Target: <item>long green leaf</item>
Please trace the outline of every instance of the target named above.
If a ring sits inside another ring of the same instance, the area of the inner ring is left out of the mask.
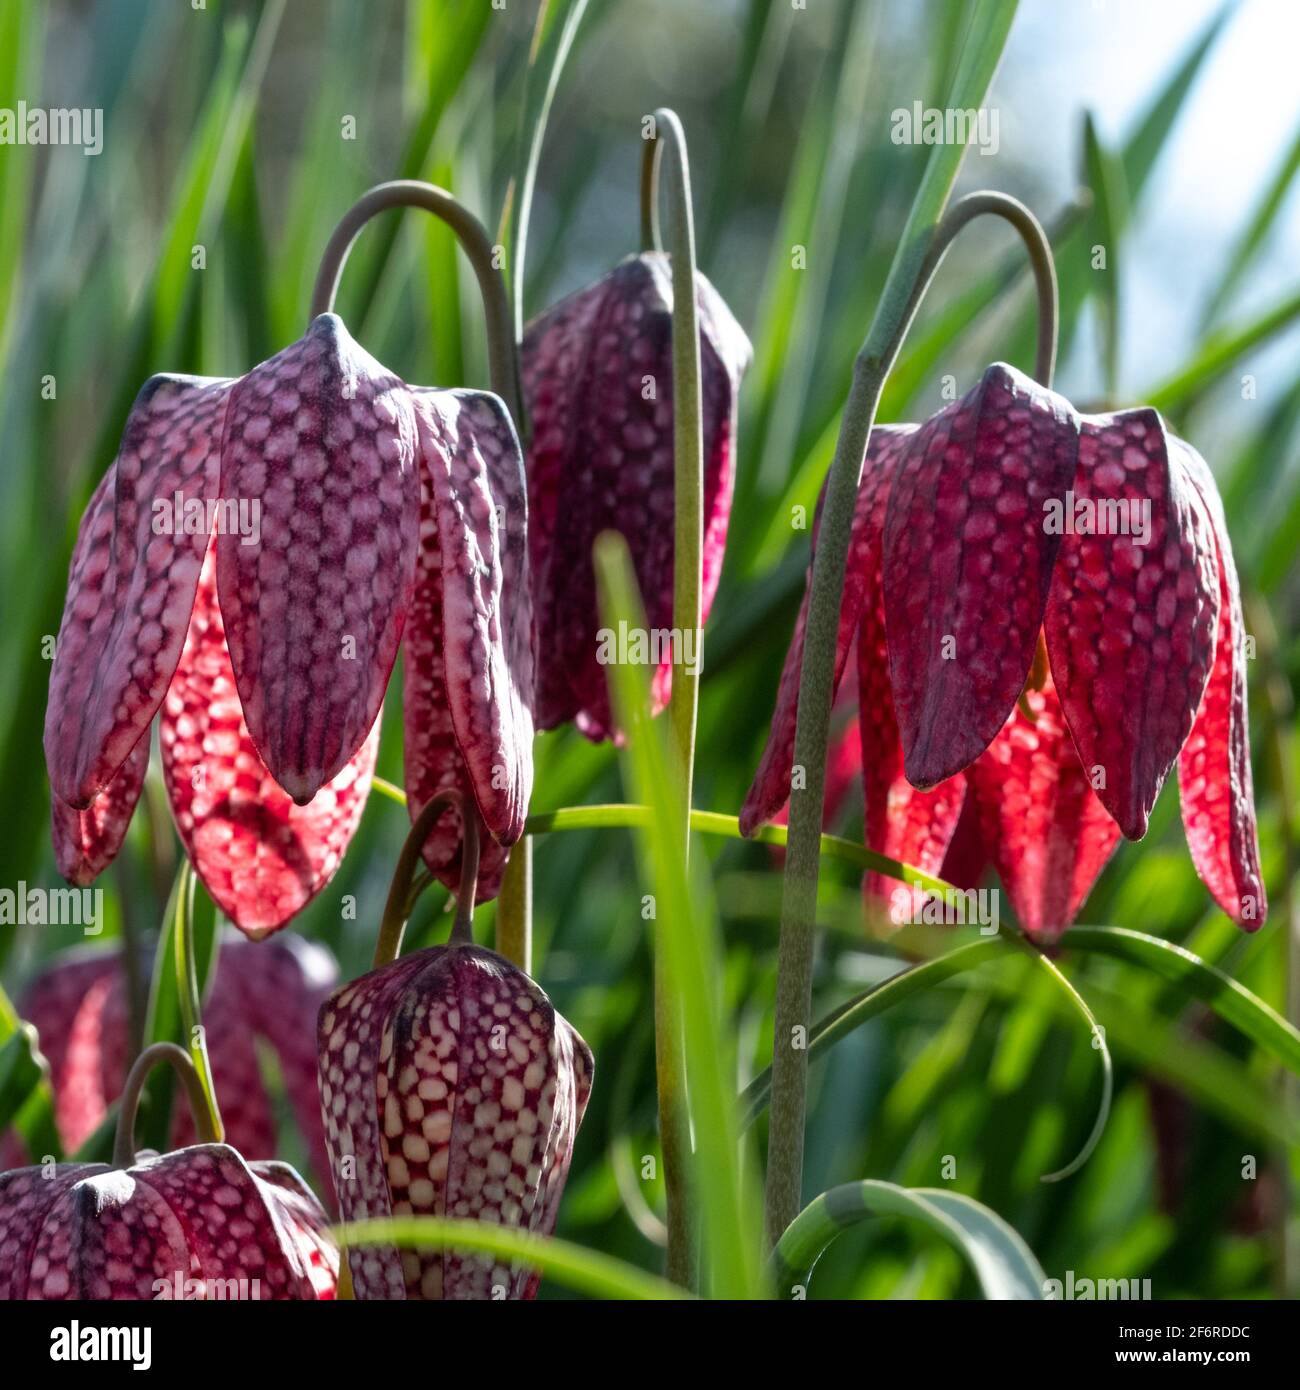
[[[874,1217],[903,1216],[919,1220],[958,1249],[972,1266],[986,1299],[1031,1301],[1045,1299],[1046,1276],[1026,1243],[1012,1227],[990,1209],[960,1194],[934,1189],[910,1189],[882,1181],[866,1180],[835,1187],[810,1203],[782,1235],[774,1253],[775,1280],[782,1293],[793,1285],[803,1291],[819,1257],[840,1232]]]
[[[626,738],[624,761],[629,783],[654,813],[638,838],[645,877],[653,891],[656,950],[664,953],[669,987],[680,1015],[695,1156],[691,1180],[703,1222],[704,1258],[714,1292],[721,1297],[752,1297],[758,1293],[757,1228],[743,1202],[730,1047],[718,1018],[720,968],[707,886],[688,873],[684,846],[673,828],[683,824],[678,781],[670,772],[668,755],[660,728],[649,719],[649,685],[643,667],[617,663],[609,668],[615,709]],[[594,553],[602,621],[616,631],[622,621],[635,631],[646,627],[627,544],[620,535],[606,533],[598,537]]]
[[[1102,954],[1147,968],[1182,987],[1188,995],[1199,1000],[1300,1076],[1300,1032],[1259,998],[1227,974],[1174,943],[1127,928],[1077,926],[1070,929],[1061,942],[1065,948]]]
[[[29,1155],[35,1163],[48,1154],[62,1158],[62,1149],[54,1116],[53,1093],[45,1060],[39,1051],[39,1039],[31,1026],[23,1023],[7,994],[0,987],[0,1131],[12,1123],[22,1139]]]
[[[815,1024],[809,1034],[807,1042],[810,1062],[861,1026],[906,999],[942,983],[955,975],[1007,954],[1006,942],[998,937],[988,937],[964,945],[933,960],[909,967],[852,999]],[[751,1125],[767,1106],[771,1093],[771,1071],[769,1067],[751,1082],[742,1095],[745,1127]]]
[[[1063,1168],[1043,1176],[1043,1182],[1057,1182],[1076,1173],[1094,1152],[1105,1130],[1110,1113],[1113,1094],[1113,1065],[1104,1030],[1100,1027],[1086,1001],[1054,963],[1039,951],[1033,951],[1036,961],[1088,1025],[1092,1047],[1099,1052],[1102,1068],[1102,1091],[1094,1124],[1079,1153]]]
[[[1122,162],[1101,142],[1092,115],[1089,111],[1084,118],[1084,151],[1085,167],[1093,198],[1092,222],[1095,254],[1099,248],[1105,259],[1104,268],[1093,263],[1093,270],[1098,279],[1102,309],[1103,375],[1107,398],[1113,400],[1117,396],[1120,376],[1121,294],[1121,244],[1127,219],[1127,201]]]
[[[382,1244],[412,1249],[454,1249],[483,1252],[537,1268],[571,1288],[599,1298],[630,1300],[676,1300],[690,1297],[677,1287],[612,1257],[557,1239],[544,1239],[516,1229],[474,1221],[426,1217],[402,1217],[355,1222],[334,1228],[340,1244],[354,1246]]]

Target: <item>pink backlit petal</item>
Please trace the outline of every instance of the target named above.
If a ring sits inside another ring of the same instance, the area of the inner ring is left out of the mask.
[[[330,881],[358,824],[368,794],[378,743],[377,721],[358,752],[306,807],[295,805],[260,760],[242,718],[209,563],[205,569],[184,654],[165,702],[159,729],[164,777],[179,833],[201,879],[216,902],[242,931],[255,939],[281,927]]]
[[[1017,708],[999,735],[966,775],[978,811],[980,834],[1021,924],[1031,935],[1054,941],[1074,919],[1095,880],[1119,841],[1119,830],[1090,787],[1071,740],[1050,678],[1042,691],[1028,691],[1026,698],[1038,721],[1032,724]]]
[[[1214,525],[1220,598],[1218,628],[1213,666],[1198,714],[1179,758],[1179,777],[1184,827],[1194,864],[1219,906],[1243,928],[1253,932],[1267,919],[1267,896],[1260,867],[1249,748],[1246,678],[1246,634],[1238,580],[1221,501],[1208,467],[1192,447],[1178,440],[1171,440],[1180,463],[1205,503]]]

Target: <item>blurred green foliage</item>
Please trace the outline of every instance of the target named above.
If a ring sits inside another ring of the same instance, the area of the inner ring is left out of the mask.
[[[436,180],[497,225],[512,175],[534,5],[422,3],[32,3],[10,0],[0,7],[0,102],[103,107],[104,152],[0,147],[0,711],[0,885],[54,884],[41,736],[48,668],[41,643],[57,631],[71,542],[83,504],[112,457],[133,393],[154,370],[236,376],[301,333],[318,257],[337,218],[369,184],[398,175]],[[711,622],[701,706],[696,806],[735,812],[760,752],[807,559],[807,532],[790,529],[791,506],[813,501],[830,457],[852,365],[926,154],[887,140],[891,107],[941,101],[962,34],[960,5],[916,5],[906,41],[882,23],[882,4],[839,0],[798,12],[782,0],[699,6],[591,0],[554,105],[533,210],[524,303],[531,314],[635,248],[640,118],[664,101],[679,109],[691,142],[702,263],[753,337],[758,354],[742,395],[739,473],[726,570]],[[1104,1024],[1115,1061],[1115,1107],[1100,1145],[1079,1173],[1049,1186],[1038,1180],[1081,1148],[1095,1115],[1100,1070],[1088,1036],[1043,972],[1009,955],[905,1000],[814,1062],[805,1195],[863,1177],[950,1188],[988,1203],[1023,1235],[1050,1276],[1151,1278],[1157,1296],[1265,1297],[1294,1289],[1300,1271],[1280,1236],[1294,1215],[1296,1113],[1271,1058],[1163,979],[1126,962],[1072,949],[1067,935],[1056,961]],[[1170,53],[1134,125],[1114,149],[1080,116],[1077,202],[1038,208],[1059,252],[1066,375],[1079,353],[1101,353],[1108,398],[1158,404],[1181,434],[1230,440],[1212,461],[1224,491],[1257,645],[1250,699],[1254,768],[1272,920],[1244,938],[1213,908],[1190,866],[1171,784],[1142,844],[1122,846],[1081,915],[1179,941],[1285,1012],[1294,858],[1297,540],[1300,536],[1300,378],[1273,403],[1243,409],[1239,381],[1255,354],[1300,317],[1296,284],[1282,286],[1263,310],[1237,311],[1238,292],[1300,170],[1296,143],[1242,222],[1239,242],[1176,373],[1146,381],[1118,339],[1127,242],[1148,209],[1142,198],[1221,26],[1218,19],[1188,51]],[[597,1081],[561,1216],[560,1235],[656,1270],[659,1191],[641,1161],[656,1152],[649,954],[632,835],[606,829],[542,836],[536,847],[537,975],[597,1055]],[[338,308],[366,349],[414,383],[485,386],[484,338],[473,279],[445,227],[409,213],[370,226],[349,263]],[[980,228],[955,250],[903,352],[881,419],[932,411],[945,373],[965,388],[990,356],[1032,362],[1030,278],[1000,232]],[[738,1057],[737,1091],[768,1065],[780,875],[770,848],[697,835],[694,851],[711,874],[725,953],[717,1003]],[[816,1268],[812,1297],[946,1297],[974,1290],[957,1254],[897,1220],[879,1220],[844,1234]],[[331,946],[346,976],[365,970],[406,816],[375,795],[338,877],[293,927]],[[865,935],[852,867],[823,863],[824,937],[814,983],[818,1016],[900,967],[902,946]],[[105,879],[109,940],[159,928],[179,851],[154,781],[122,855]],[[534,810],[625,798],[614,753],[566,731],[540,738]],[[8,995],[77,934],[69,929],[2,929],[0,955]],[[1161,1188],[1155,1119],[1176,1115],[1177,1191]],[[379,772],[401,781],[399,692],[392,692]],[[427,893],[407,938],[414,947],[446,932],[440,895]],[[1098,240],[1110,246],[1112,271],[1097,277],[1088,256]],[[346,894],[357,895],[360,921],[341,919]],[[792,269],[792,246],[809,247],[807,271]],[[860,836],[860,809],[834,829]]]

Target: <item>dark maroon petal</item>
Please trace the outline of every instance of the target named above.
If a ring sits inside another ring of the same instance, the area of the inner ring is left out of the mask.
[[[68,591],[51,674],[44,737],[46,759],[54,795],[74,807],[84,807],[106,786],[139,743],[161,701],[180,656],[208,537],[207,504],[217,496],[219,448],[231,383],[198,377],[154,376],[142,388],[129,415],[117,458],[99,485],[83,517],[70,566]]]
[[[205,568],[195,601],[189,638],[166,699],[159,727],[164,779],[179,834],[199,876],[220,908],[253,940],[281,927],[333,878],[364,810],[378,746],[378,721],[356,754],[307,806],[296,806],[262,763],[245,724],[226,645],[211,563]]]
[[[171,1282],[178,1271],[187,1278],[196,1271],[179,1221],[159,1195],[136,1180],[131,1171],[113,1170],[101,1165],[59,1165],[51,1179],[40,1169],[18,1169],[0,1189],[0,1214],[9,1211],[12,1202],[32,1214],[32,1197],[22,1180],[29,1176],[37,1187],[53,1190],[54,1200],[39,1201],[25,1252],[17,1256],[16,1282],[25,1285],[24,1297],[46,1300],[152,1300],[157,1280]]]
[[[341,1208],[347,1221],[390,1214],[419,1214],[478,1220],[549,1235],[592,1078],[591,1053],[534,982],[495,953],[472,947],[438,947],[416,953],[344,987],[323,1007],[319,1031],[321,1095]],[[481,1255],[368,1247],[348,1254],[357,1298],[474,1299],[530,1297],[537,1281],[531,1271]],[[356,1161],[352,1175],[343,1165],[348,1156]]]
[[[1218,584],[1210,519],[1195,489],[1173,457],[1173,446],[1156,411],[1144,409],[1082,419],[1078,466],[1063,515],[1067,531],[1062,538],[1044,626],[1053,677],[1079,756],[1101,801],[1130,840],[1143,837],[1154,801],[1189,732],[1210,669],[1218,610]]]
[[[287,1163],[276,1161],[250,1163],[249,1167],[262,1186],[269,1205],[274,1208],[286,1251],[292,1261],[305,1272],[317,1300],[332,1300],[336,1293],[340,1256],[327,1216],[318,1200],[297,1172]]]
[[[884,594],[891,680],[908,778],[917,788],[930,788],[971,764],[999,732],[1025,684],[1041,626],[1060,537],[1044,530],[1045,503],[1064,495],[1075,473],[1080,421],[1068,402],[1002,363],[992,365],[968,395],[935,415],[915,432],[900,466],[887,511],[884,540]]]
[[[1037,719],[1031,723],[1019,709],[1014,710],[1001,733],[966,775],[978,811],[980,833],[1022,927],[1031,934],[1052,941],[1071,923],[1118,841],[1119,830],[1093,791],[1078,759],[1050,678],[1041,691],[1028,691],[1025,697]]]
[[[1253,932],[1267,919],[1267,896],[1260,867],[1250,759],[1246,680],[1246,635],[1238,579],[1221,501],[1208,467],[1191,446],[1171,437],[1171,451],[1205,503],[1214,529],[1220,599],[1217,637],[1212,670],[1194,723],[1179,760],[1179,777],[1184,827],[1195,867],[1218,904],[1242,928]]]
[[[53,1174],[40,1167],[26,1167],[0,1173],[0,1301],[34,1298],[70,1298],[78,1295],[61,1260],[67,1246],[66,1222],[56,1213],[69,1190],[82,1179],[108,1171],[104,1165],[58,1165]],[[38,1266],[33,1259],[39,1250],[44,1257]]]
[[[80,888],[87,886],[113,861],[124,839],[143,785],[149,762],[150,738],[147,730],[112,779],[84,810],[78,810],[64,802],[56,794],[51,797],[51,826],[56,865],[62,875]]]
[[[314,1300],[321,1297],[319,1271],[312,1265],[310,1246],[303,1243],[303,1206],[311,1197],[301,1182],[287,1189],[282,1165],[273,1165],[273,1178],[269,1181],[227,1144],[207,1144],[186,1148],[138,1163],[128,1171],[142,1196],[151,1190],[162,1198],[179,1223],[196,1277],[204,1279],[242,1279],[248,1282],[246,1297],[262,1300]],[[323,1211],[318,1229],[325,1229]],[[324,1296],[333,1297],[332,1286]]]
[[[621,531],[630,546],[651,629],[671,629],[673,550],[673,431],[671,352],[672,294],[669,260],[656,252],[627,259],[597,283],[555,306],[527,327],[522,350],[523,383],[534,434],[529,449],[530,537],[538,640],[537,723],[543,730],[574,719],[589,738],[602,739],[613,731],[605,672],[598,659],[598,617],[591,554],[594,538],[605,529]],[[737,391],[752,352],[746,337],[711,285],[697,277],[702,367],[701,399],[705,468],[705,492],[702,612],[706,619],[719,577],[733,487]],[[670,694],[671,664],[665,659],[653,674],[655,706],[661,708]]]
[[[475,804],[492,838],[482,844],[477,901],[495,897],[507,856],[504,848],[521,834],[532,784],[533,643],[526,543],[527,505],[520,450],[508,415],[499,399],[482,393],[415,391],[421,450],[421,525],[416,587],[406,631],[404,674],[404,767],[409,812],[413,821],[436,793],[456,787]],[[459,889],[461,832],[458,815],[449,810],[437,823],[423,850],[428,865],[453,892]]]
[[[340,773],[369,737],[378,716],[410,601],[418,527],[417,431],[407,387],[354,343],[339,318],[327,313],[314,321],[305,337],[240,379],[231,394],[221,465],[222,498],[260,504],[260,535],[254,545],[230,530],[217,538],[217,582],[230,656],[249,735],[274,779],[301,805]]]
[[[980,830],[979,815],[975,797],[968,794],[963,802],[962,809],[939,871],[939,877],[961,890],[977,887],[989,864],[990,858]]]
[[[280,1164],[262,1178],[225,1144],[183,1149],[118,1171],[102,1165],[59,1165],[51,1175],[41,1168],[25,1168],[0,1176],[0,1297],[64,1300],[224,1297],[312,1299],[332,1296],[337,1257],[325,1236],[325,1217],[297,1176]]]
[[[897,464],[917,426],[893,425],[873,428],[865,458],[855,509],[838,628],[836,662],[836,686],[844,671],[869,588],[874,592],[880,581],[880,544],[886,503]],[[805,593],[781,676],[769,739],[740,815],[740,829],[746,836],[774,817],[787,802],[791,790],[799,688],[812,570],[810,559]],[[813,551],[815,556],[816,530],[814,526]]]

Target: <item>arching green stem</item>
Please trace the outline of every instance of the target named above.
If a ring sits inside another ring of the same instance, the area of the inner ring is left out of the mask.
[[[478,808],[456,788],[450,788],[434,795],[418,815],[405,841],[393,874],[372,965],[376,969],[395,961],[399,955],[406,922],[413,902],[412,883],[421,859],[423,847],[437,822],[448,808],[455,809],[461,820],[463,845],[460,883],[455,916],[448,944],[459,945],[472,944],[472,918],[477,886],[480,851]]]
[[[331,312],[350,249],[363,226],[377,214],[396,207],[419,207],[440,218],[452,229],[470,262],[478,282],[485,312],[491,388],[503,400],[516,424],[521,423],[518,357],[511,305],[497,253],[483,224],[448,191],[418,180],[396,180],[374,186],[349,209],[334,230],[321,261],[312,297],[311,318]]]
[[[183,1034],[189,1058],[196,1075],[211,1129],[218,1141],[225,1137],[201,1015],[201,998],[193,932],[193,919],[195,876],[189,860],[184,859],[180,871],[173,924],[173,949],[177,996]]]
[[[167,1062],[174,1068],[186,1091],[199,1143],[222,1143],[222,1135],[213,1125],[203,1086],[191,1059],[183,1049],[170,1042],[157,1042],[144,1049],[137,1058],[129,1073],[120,1099],[112,1162],[115,1168],[127,1168],[135,1163],[134,1130],[140,1097],[148,1075],[158,1063]]]
[[[1057,284],[1050,246],[1042,226],[1026,207],[1008,195],[981,191],[957,201],[933,230],[908,282],[891,297],[889,285],[870,335],[858,356],[828,484],[813,569],[808,623],[800,681],[794,763],[805,768],[805,788],[791,803],[778,962],[776,1021],[768,1163],[767,1232],[773,1243],[794,1217],[801,1196],[808,1051],[781,1043],[810,1024],[813,939],[821,841],[820,810],[822,805],[836,643],[849,537],[863,460],[883,384],[928,288],[955,236],[977,216],[994,214],[1010,223],[1023,238],[1035,275],[1039,303],[1036,375],[1045,386],[1052,382],[1057,340]]]

